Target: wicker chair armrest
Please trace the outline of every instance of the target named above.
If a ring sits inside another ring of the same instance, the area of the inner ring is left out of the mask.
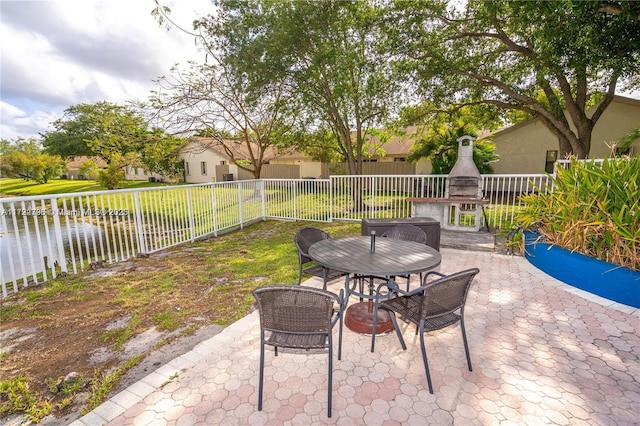
[[[433,271],[428,271],[430,272],[426,272],[423,277],[423,284],[426,282],[429,276],[434,275],[440,277],[437,279],[445,277],[446,275],[439,272]]]
[[[408,292],[404,292],[403,296],[409,297],[420,294],[424,294],[424,293],[426,286],[420,286],[422,287],[418,287]]]

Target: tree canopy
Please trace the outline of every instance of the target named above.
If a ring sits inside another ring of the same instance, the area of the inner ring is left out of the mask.
[[[37,141],[33,139],[27,139],[19,138],[13,142],[3,139],[0,143],[0,171],[3,175],[28,180],[32,179],[39,183],[47,183],[50,179],[59,177],[67,168],[66,164],[60,156],[42,153],[42,149]]]
[[[628,88],[638,87],[640,80],[640,3],[625,1],[611,2],[589,1],[540,1],[470,0],[462,10],[443,0],[419,1],[397,0],[388,15],[388,30],[394,49],[400,57],[399,67],[412,77],[421,96],[443,107],[482,104],[508,111],[521,111],[540,120],[558,139],[561,156],[570,153],[580,158],[586,157],[590,150],[592,130],[622,83]]]
[[[159,88],[152,93],[149,104],[152,110],[170,132],[180,134],[194,133],[213,140],[215,146],[220,147],[238,167],[253,174],[258,179],[267,154],[285,150],[293,144],[294,135],[300,131],[295,115],[290,113],[287,90],[284,84],[273,84],[259,93],[248,91],[246,82],[237,81],[229,70],[229,66],[218,61],[215,55],[211,55],[216,64],[198,64],[191,62],[188,71],[174,67],[170,75],[158,79]],[[245,148],[240,151],[236,148],[239,143]]]
[[[248,88],[256,93],[263,92],[273,85],[285,84],[290,88],[288,102],[298,117],[307,117],[311,128],[326,136],[327,130],[332,134],[335,144],[325,146],[335,150],[348,162],[350,174],[361,174],[364,147],[368,130],[382,125],[399,103],[402,88],[393,76],[390,59],[382,43],[382,9],[371,2],[318,1],[292,1],[286,2],[270,0],[247,1],[223,0],[219,2],[219,15],[205,18],[196,23],[196,28],[201,30],[211,49],[221,52],[224,62],[230,65],[235,81],[248,83]]]
[[[558,138],[560,154],[586,157],[589,153],[593,128],[620,88],[638,88],[640,82],[640,3],[625,1],[550,1],[473,0],[460,4],[445,0],[339,1],[219,0],[216,14],[195,21],[193,34],[226,75],[225,94],[241,90],[244,104],[249,105],[278,88],[287,107],[281,111],[309,130],[306,138],[296,135],[295,145],[299,149],[321,159],[340,157],[348,162],[350,174],[359,174],[366,154],[367,136],[386,125],[402,107],[409,105],[428,105],[434,111],[454,111],[464,106],[483,106],[482,114],[476,115],[476,128],[489,128],[498,116],[506,122],[532,117],[538,119]],[[185,82],[181,87],[201,93],[201,83],[214,82],[207,65],[200,67],[202,82]],[[161,23],[167,23],[169,10],[156,2],[155,15]],[[221,92],[217,102],[229,103]]]
[[[103,159],[109,164],[117,162],[121,168],[128,165],[145,167],[148,171],[161,174],[171,178],[179,177],[181,173],[177,158],[178,151],[184,144],[184,140],[168,135],[160,129],[150,129],[147,120],[133,108],[102,101],[94,104],[77,104],[66,109],[62,118],[53,122],[54,130],[42,135],[43,145],[47,153],[60,156],[67,159],[79,156],[98,157]]]
[[[62,118],[57,120],[52,123],[55,130],[42,135],[44,148],[48,153],[60,155],[64,158],[72,158],[78,156],[93,156],[102,158],[109,163],[113,154],[118,153],[124,154],[135,151],[136,147],[147,132],[147,124],[145,120],[131,109],[120,105],[102,101],[94,104],[77,104],[66,109]]]

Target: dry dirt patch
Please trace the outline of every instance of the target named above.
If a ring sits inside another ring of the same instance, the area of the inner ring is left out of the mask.
[[[125,283],[146,292],[144,280],[157,280],[169,271],[168,263],[189,266],[203,260],[207,252],[172,253],[170,259],[165,255],[133,260],[119,264],[105,265],[82,276],[65,277],[70,286],[81,286],[81,290],[69,293],[63,292],[32,302],[26,299],[26,293],[19,293],[2,301],[3,308],[16,307],[21,313],[19,318],[3,320],[0,326],[1,357],[0,374],[2,380],[20,375],[28,376],[30,391],[53,404],[59,403],[61,398],[50,391],[50,385],[71,374],[84,377],[85,387],[74,398],[72,404],[62,409],[54,409],[52,415],[46,417],[40,424],[67,424],[79,416],[90,392],[90,383],[97,373],[112,372],[138,355],[143,355],[142,360],[122,377],[109,395],[114,394],[148,374],[163,364],[194,347],[197,343],[214,335],[223,328],[214,322],[221,320],[221,312],[209,296],[225,278],[219,278],[210,280],[192,279],[186,274],[179,279],[166,278],[175,288],[155,295],[147,295],[148,307],[132,305],[122,295],[121,285]],[[174,311],[181,324],[174,330],[163,330],[154,324],[153,316],[162,311]],[[120,346],[115,336],[129,327],[131,333]],[[0,420],[12,424],[22,424],[24,416],[14,416]],[[107,286],[105,280],[116,281],[116,285]]]
[[[141,353],[142,359],[120,379],[107,398],[219,331],[223,327],[243,317],[253,309],[252,289],[260,285],[298,282],[297,250],[292,243],[296,229],[314,224],[264,221],[217,237],[168,249],[145,258],[137,258],[121,263],[101,264],[82,274],[68,276],[26,289],[6,299],[1,299],[2,307],[0,321],[0,380],[22,375],[27,376],[31,391],[55,405],[63,398],[50,392],[48,383],[55,383],[71,373],[81,375],[86,386],[73,399],[73,403],[63,409],[53,409],[53,415],[41,423],[66,425],[78,417],[86,402],[95,375],[105,375],[123,367]],[[334,236],[356,235],[359,231],[359,223],[331,223],[322,226]],[[20,419],[0,419],[0,423],[20,424]]]

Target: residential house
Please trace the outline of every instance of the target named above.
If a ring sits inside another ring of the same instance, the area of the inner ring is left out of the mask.
[[[78,156],[66,162],[68,169],[62,176],[63,179],[79,180],[88,179],[80,173],[80,168],[84,163],[90,159],[97,163],[98,168],[104,168],[107,164],[102,158],[82,156]]]
[[[217,140],[211,138],[191,137],[187,146],[182,149],[178,157],[184,161],[185,175],[185,182],[194,183],[221,182],[225,181],[254,179],[253,174],[238,167]],[[262,178],[300,178],[299,168],[290,165],[274,164],[273,160],[282,155],[271,148],[265,152],[261,174]],[[226,144],[234,149],[233,156],[236,160],[240,159],[248,161],[250,156],[247,146],[243,143],[228,140]]]
[[[406,130],[406,134],[401,136],[395,136],[381,146],[379,137],[375,136],[371,137],[367,149],[367,154],[363,166],[363,174],[369,174],[395,175],[400,174],[429,174],[431,170],[431,163],[427,160],[421,160],[416,163],[407,162],[407,157],[410,153],[416,128],[412,126]],[[347,163],[334,163],[328,164],[313,160],[309,157],[296,151],[273,159],[272,164],[282,164],[295,165],[300,168],[300,177],[307,178],[327,178],[333,174],[347,174]]]
[[[553,164],[558,156],[558,142],[557,137],[537,119],[531,119],[494,133],[493,138],[499,160],[493,164],[495,174],[523,174],[553,172]],[[611,156],[612,151],[611,146],[612,142],[619,140],[640,124],[640,100],[620,96],[616,96],[595,125],[592,136],[589,158],[603,158]],[[640,139],[633,143],[629,153],[633,155],[640,154]]]
[[[237,166],[232,164],[228,155],[220,148],[213,143],[213,139],[192,137],[187,145],[180,152],[178,157],[184,161],[184,180],[188,183],[208,183],[212,182],[223,181],[223,172],[217,173],[218,170],[224,170],[225,180],[234,180],[238,178]]]
[[[558,156],[558,139],[538,119],[531,119],[518,124],[493,133],[492,138],[496,146],[496,152],[500,159],[493,164],[494,174],[527,174],[549,172],[553,171],[553,165]],[[617,95],[597,123],[593,132],[589,158],[604,158],[612,155],[611,143],[619,140],[640,124],[640,100]],[[365,167],[365,174],[431,174],[431,164],[429,160],[420,160],[411,171],[385,173],[381,167],[384,163],[405,161],[412,147],[415,128],[408,128],[405,136],[393,138],[382,146],[382,151],[370,147],[368,162],[377,163],[375,167]],[[303,176],[326,178],[330,174],[343,174],[347,168],[337,165],[323,165],[297,152],[276,160],[280,162],[299,165]],[[631,145],[629,154],[634,155],[640,154],[640,138]],[[377,138],[373,138],[377,143]]]
[[[96,162],[98,168],[102,169],[106,167],[107,165],[106,161],[101,158],[96,157],[78,156],[67,162],[68,170],[62,177],[68,179],[88,179],[80,173],[80,168],[87,160],[91,159]],[[141,167],[125,166],[125,180],[163,181],[164,177],[158,174],[148,172]]]
[[[162,182],[166,179],[163,175],[155,173],[151,173],[142,167],[125,166],[125,180],[140,180],[152,182]]]

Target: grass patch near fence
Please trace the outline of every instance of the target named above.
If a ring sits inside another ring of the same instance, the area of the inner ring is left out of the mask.
[[[0,311],[0,318],[11,345],[4,346],[0,355],[0,401],[2,405],[0,424],[13,412],[36,423],[45,415],[59,416],[85,412],[97,406],[124,385],[121,381],[128,371],[159,347],[212,324],[226,326],[252,312],[254,302],[251,292],[257,286],[275,284],[296,284],[298,277],[298,260],[293,238],[297,230],[304,226],[321,227],[336,237],[360,234],[360,222],[325,223],[264,221],[218,237],[179,246],[141,258],[91,269],[80,274],[65,276],[37,285],[4,299]],[[137,338],[155,331],[158,335],[157,341],[144,343],[137,353],[129,347]],[[73,372],[75,380],[82,376],[82,384],[65,385],[64,378]]]
[[[0,178],[0,193],[10,196],[37,196],[41,195],[101,191],[106,189],[102,187],[94,180],[69,180],[61,179],[51,180],[45,184],[40,184],[34,181],[26,181],[22,179],[18,179]],[[143,188],[161,186],[166,186],[169,184],[159,183],[152,183],[145,181],[125,181],[123,189]]]

